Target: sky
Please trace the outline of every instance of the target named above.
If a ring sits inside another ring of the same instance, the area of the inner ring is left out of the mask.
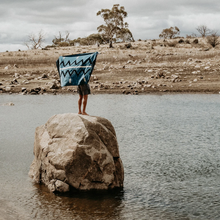
[[[11,51],[24,50],[28,49],[23,42],[27,42],[28,36],[32,34],[37,35],[41,30],[44,34],[45,38],[44,46],[48,45],[52,45],[52,39],[59,35],[59,31],[64,37],[67,30],[70,34],[68,38],[72,40],[81,37],[86,37],[93,33],[97,33],[97,27],[104,23],[103,17],[96,15],[99,10],[104,9],[111,9],[114,4],[118,4],[125,7],[128,16],[123,20],[129,24],[129,28],[132,33],[135,40],[158,39],[163,29],[176,26],[180,29],[180,36],[184,37],[193,33],[199,34],[195,29],[201,25],[206,25],[209,29],[217,31],[220,35],[220,0],[134,0],[130,1],[126,0],[53,0],[0,0],[0,52]]]

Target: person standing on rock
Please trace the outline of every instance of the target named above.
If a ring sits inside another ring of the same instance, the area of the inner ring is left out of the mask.
[[[87,115],[89,115],[86,112],[87,101],[88,99],[88,95],[91,94],[90,87],[88,83],[86,83],[83,79],[80,84],[81,85],[78,85],[77,91],[79,94],[78,107],[79,109],[78,114]],[[82,111],[81,112],[82,103],[83,105]]]
[[[77,91],[79,93],[78,108],[78,114],[87,115],[86,110],[88,96],[91,92],[90,91],[90,87],[88,83],[89,81],[95,65],[98,52],[93,52],[95,53],[90,53],[76,54],[64,56],[60,56],[56,63],[57,68],[60,78],[61,87],[68,86],[78,86]]]

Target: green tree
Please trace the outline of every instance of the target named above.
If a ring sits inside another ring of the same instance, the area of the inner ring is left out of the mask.
[[[87,37],[87,39],[89,43],[89,45],[93,45],[98,43],[101,44],[103,43],[103,40],[100,34],[96,33],[98,34],[92,34]]]
[[[103,40],[100,34],[96,33],[97,34],[92,34],[87,37],[83,38],[80,38],[80,37],[76,39],[72,40],[70,40],[70,45],[73,46],[76,44],[85,45],[93,45],[98,43],[101,44],[103,43]]]
[[[102,37],[103,40],[109,43],[109,47],[112,47],[112,41],[115,39],[113,38],[124,40],[125,37],[129,32],[133,40],[133,37],[129,29],[128,28],[128,23],[126,22],[124,22],[124,18],[128,17],[127,16],[127,12],[126,12],[124,7],[123,6],[119,7],[120,5],[118,4],[114,4],[111,10],[109,9],[102,9],[96,13],[98,17],[100,15],[104,20],[105,24],[101,25],[98,27],[97,28],[98,31]]]
[[[78,39],[70,40],[70,44],[71,46],[75,46],[76,44],[80,44],[81,38],[80,37],[76,38]]]
[[[167,39],[167,38],[171,39],[175,37],[175,36],[180,34],[180,32],[179,28],[175,26],[176,27],[172,27],[165,29],[163,29],[163,30],[159,36],[161,38]]]
[[[130,41],[134,42],[134,40],[133,36],[131,32],[128,28],[122,28],[116,35],[116,39],[121,39],[123,42]]]

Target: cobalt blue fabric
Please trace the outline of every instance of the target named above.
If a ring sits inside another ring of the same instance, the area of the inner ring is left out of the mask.
[[[79,85],[83,82],[84,83],[88,83],[91,75],[93,71],[95,65],[98,52],[94,52],[96,53],[91,53],[77,54],[65,56],[60,56],[58,60],[56,62],[57,68],[60,76],[61,86],[62,87],[66,86]]]

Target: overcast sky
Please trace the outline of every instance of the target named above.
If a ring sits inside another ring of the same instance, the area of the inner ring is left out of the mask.
[[[220,31],[220,0],[134,0],[130,1],[126,0],[53,0],[0,0],[0,52],[9,51],[15,51],[19,49],[24,50],[28,48],[23,44],[27,39],[28,35],[38,33],[42,30],[45,34],[45,45],[52,45],[52,39],[59,34],[59,30],[64,35],[67,30],[70,34],[68,38],[73,39],[80,37],[85,37],[93,33],[97,33],[97,27],[104,23],[102,17],[95,14],[101,9],[111,9],[114,3],[124,7],[129,16],[124,20],[129,24],[129,28],[133,34],[135,40],[142,39],[158,39],[161,32],[164,28],[168,28],[172,26],[176,26],[180,29],[181,35],[185,37],[187,34],[196,33],[196,28],[200,25],[205,25],[211,29]]]

